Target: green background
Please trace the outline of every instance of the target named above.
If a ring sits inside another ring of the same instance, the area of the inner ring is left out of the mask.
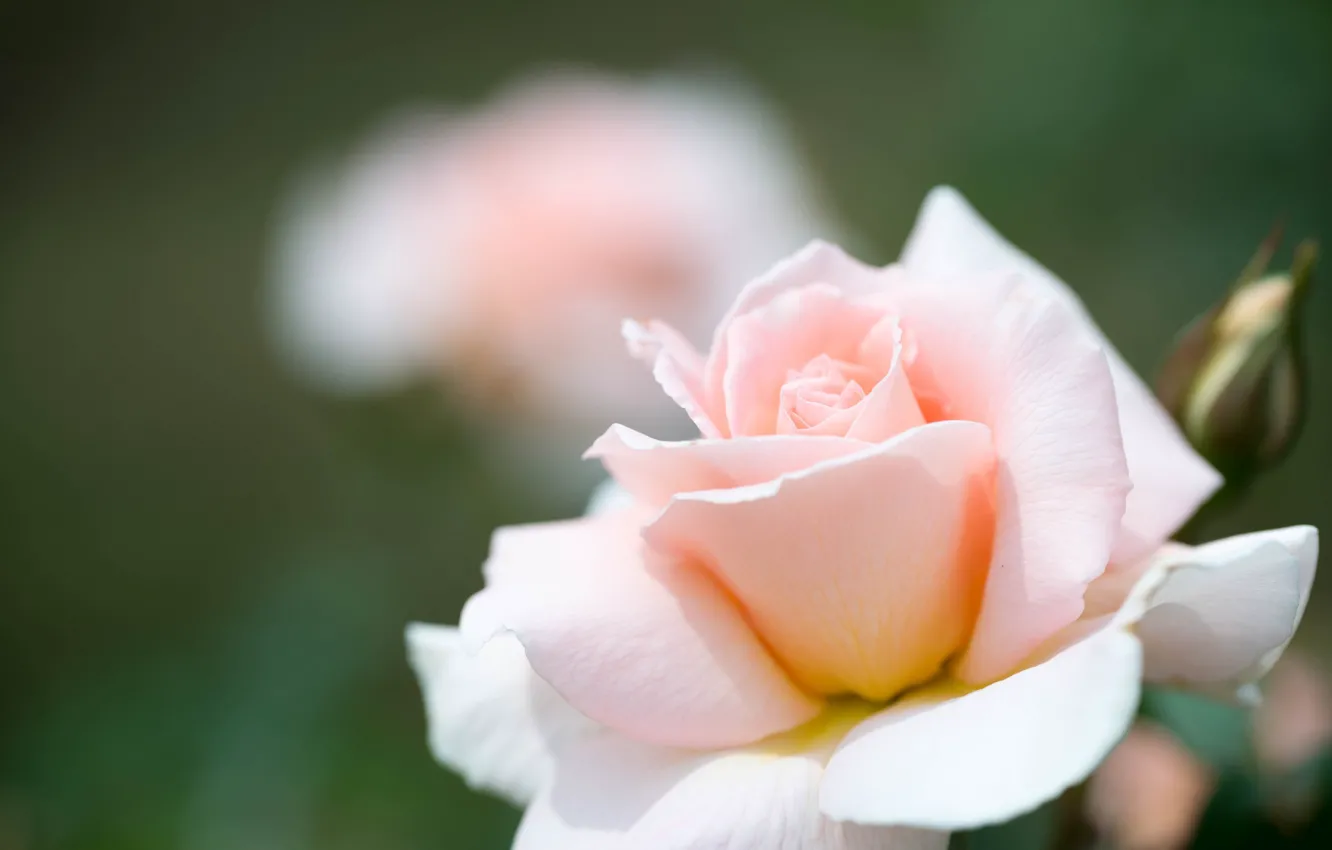
[[[473,104],[519,73],[560,61],[641,72],[684,63],[718,64],[746,75],[780,107],[867,260],[892,260],[928,187],[953,182],[1005,233],[1072,283],[1134,366],[1151,375],[1178,329],[1222,292],[1279,214],[1292,235],[1332,237],[1332,4],[1324,2],[1069,2],[1062,0],[910,2],[442,3],[252,0],[213,4],[11,0],[0,6],[0,848],[255,850],[262,848],[505,848],[518,814],[466,787],[428,757],[418,693],[405,662],[400,630],[409,619],[450,622],[474,589],[493,525],[575,513],[575,496],[496,475],[474,432],[426,391],[368,402],[331,401],[299,388],[275,359],[262,309],[276,205],[311,161],[344,155],[385,116],[406,105]],[[1299,449],[1215,533],[1308,522],[1331,527],[1332,417],[1332,295],[1321,281],[1308,308],[1312,416]],[[1317,593],[1299,642],[1317,654],[1329,649],[1326,593]]]

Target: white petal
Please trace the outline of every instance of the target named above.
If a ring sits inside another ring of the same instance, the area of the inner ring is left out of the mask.
[[[937,187],[929,194],[903,250],[901,261],[906,268],[933,276],[952,277],[991,272],[1013,272],[1051,292],[1076,308],[1096,342],[1106,351],[1113,377],[1125,452],[1134,489],[1130,492],[1114,560],[1124,562],[1148,553],[1168,537],[1222,484],[1221,476],[1190,445],[1151,391],[1099,330],[1076,294],[1053,274],[1001,236],[952,187]]]
[[[609,732],[580,740],[561,751],[554,784],[541,792],[526,813],[515,842],[515,850],[713,850],[945,850],[948,833],[836,823],[818,812],[817,798],[825,753],[756,748],[703,755],[642,745]]]
[[[406,631],[409,655],[424,694],[430,747],[438,761],[461,774],[471,787],[496,793],[524,806],[553,775],[552,744],[595,728],[594,724],[572,709],[532,671],[516,638],[507,635],[494,638],[474,656],[466,652],[456,628],[411,624]]]
[[[638,739],[665,745],[705,749],[749,743],[799,725],[819,714],[820,704],[793,684],[748,624],[736,602],[703,566],[646,550],[641,525],[652,513],[633,509],[570,521],[498,529],[485,568],[488,587],[465,603],[459,626],[467,648],[478,648],[497,635],[512,633],[520,640],[533,670],[583,715]]]
[[[1105,629],[1038,664],[987,687],[961,695],[934,692],[908,698],[870,718],[854,730],[829,761],[819,800],[824,812],[834,818],[868,824],[901,825],[938,829],[967,829],[1009,820],[1051,799],[1090,774],[1125,733],[1137,708],[1141,662],[1139,641],[1123,629]]]
[[[1135,628],[1144,646],[1144,673],[1149,680],[1188,684],[1218,693],[1229,693],[1261,677],[1271,668],[1292,637],[1308,601],[1317,562],[1318,534],[1314,527],[1300,526],[1241,535],[1195,547],[1173,546],[1163,549],[1138,584],[1145,611]]]

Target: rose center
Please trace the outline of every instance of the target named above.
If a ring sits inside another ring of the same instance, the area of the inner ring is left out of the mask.
[[[881,377],[868,367],[822,354],[808,362],[802,369],[789,371],[780,393],[778,429],[780,433],[808,432],[837,434],[844,433],[849,420],[848,416],[865,398]]]

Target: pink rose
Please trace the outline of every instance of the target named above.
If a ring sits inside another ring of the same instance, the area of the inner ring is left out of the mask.
[[[1089,783],[1087,799],[1089,816],[1099,833],[1111,846],[1125,850],[1177,850],[1189,846],[1217,782],[1213,772],[1165,729],[1148,723],[1140,723],[1131,730],[1102,764]]]
[[[1302,656],[1287,656],[1275,669],[1265,688],[1265,699],[1254,716],[1254,750],[1259,767],[1267,772],[1278,775],[1298,769],[1332,745],[1332,689],[1325,674],[1311,658]]]
[[[480,109],[437,117],[421,115],[389,127],[343,171],[308,186],[282,224],[276,294],[279,340],[299,370],[321,384],[342,391],[376,390],[441,376],[474,407],[539,418],[548,444],[553,426],[573,431],[580,447],[620,416],[651,426],[686,421],[624,354],[617,326],[624,315],[663,316],[700,335],[711,328],[742,282],[826,228],[784,130],[758,98],[728,79],[677,75],[641,81],[565,73],[535,77],[507,90]]]
[[[1186,683],[1215,693],[1248,693],[1290,640],[1308,596],[1316,558],[1316,531],[1308,526],[1248,535],[1193,548],[1164,543],[1219,483],[1062,283],[993,232],[954,191],[932,192],[898,265],[875,270],[822,243],[813,245],[746,288],[723,320],[706,357],[661,323],[627,326],[633,349],[651,361],[657,380],[699,425],[700,439],[670,444],[616,425],[591,448],[620,486],[585,519],[500,530],[486,566],[487,588],[467,602],[459,630],[414,626],[408,637],[427,698],[435,753],[474,782],[528,805],[517,848],[800,848],[944,847],[948,831],[1004,821],[1049,799],[1090,774],[1132,723],[1142,679]]]

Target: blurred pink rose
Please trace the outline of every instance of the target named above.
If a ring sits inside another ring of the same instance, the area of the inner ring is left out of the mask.
[[[1211,771],[1166,730],[1151,724],[1140,724],[1132,729],[1095,773],[1089,785],[1088,804],[1090,818],[1110,846],[1124,850],[1178,850],[1189,845],[1217,780]]]
[[[1264,699],[1254,716],[1254,747],[1260,766],[1267,771],[1278,774],[1297,769],[1332,743],[1332,691],[1325,676],[1309,658],[1291,655],[1277,665],[1264,688]]]
[[[1269,778],[1265,802],[1269,816],[1283,827],[1296,832],[1317,813],[1321,797],[1318,777],[1300,769],[1324,753],[1332,742],[1332,691],[1324,673],[1307,657],[1287,655],[1277,664],[1264,686],[1264,698],[1254,715],[1253,743],[1259,769]]]
[[[485,408],[537,414],[546,426],[571,423],[585,429],[624,416],[643,424],[668,423],[673,412],[644,374],[623,357],[617,322],[625,315],[661,315],[700,335],[712,326],[741,283],[776,257],[827,231],[783,130],[758,99],[730,80],[679,76],[636,82],[607,77],[557,74],[526,81],[474,112],[397,124],[373,141],[346,172],[316,183],[299,197],[281,232],[277,309],[279,335],[296,364],[313,379],[340,391],[374,390],[440,374]]]
[[[996,235],[952,189],[932,192],[898,264],[876,270],[818,242],[746,287],[721,323],[706,357],[662,322],[626,326],[632,345],[702,432],[691,442],[661,442],[616,425],[591,447],[621,487],[585,519],[500,530],[486,566],[487,588],[467,602],[458,630],[415,626],[408,636],[427,697],[435,752],[475,782],[528,804],[517,848],[768,848],[944,847],[948,831],[999,822],[1031,809],[1087,776],[1130,727],[1144,676],[1226,693],[1247,692],[1285,647],[1300,619],[1314,573],[1317,534],[1308,526],[1246,535],[1194,548],[1163,543],[1219,483],[1061,282]]]
[[[1088,811],[1099,832],[1115,847],[1125,850],[1171,850],[1189,845],[1216,781],[1213,772],[1165,729],[1152,724],[1139,724],[1124,738],[1093,776],[1088,791]],[[1253,743],[1258,767],[1264,774],[1288,780],[1293,772],[1323,751],[1332,739],[1332,695],[1324,675],[1306,658],[1288,654],[1277,663],[1263,685],[1263,700],[1253,715]],[[1317,803],[1316,784],[1284,781],[1268,788],[1265,800],[1271,818],[1295,826],[1307,820]]]

